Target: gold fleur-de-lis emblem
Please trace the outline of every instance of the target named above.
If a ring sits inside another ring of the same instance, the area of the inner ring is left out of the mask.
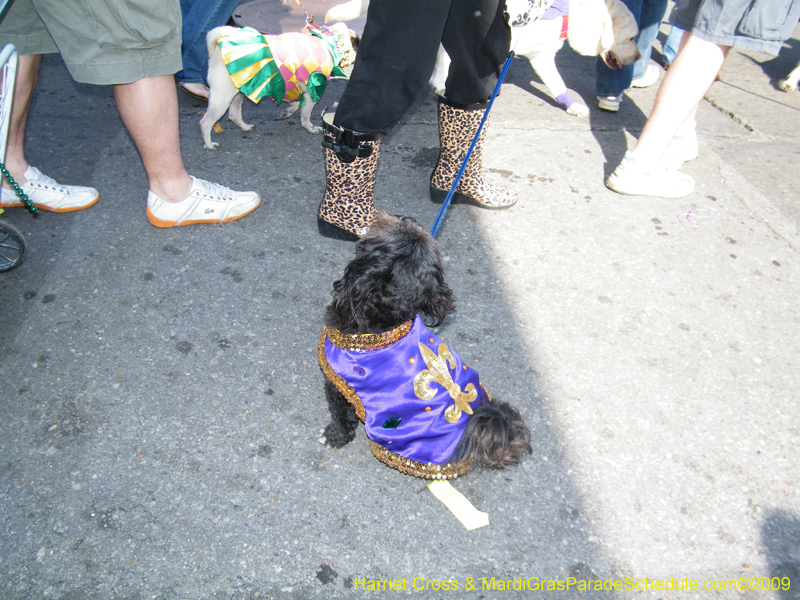
[[[429,385],[434,382],[439,384],[447,390],[450,396],[454,400],[454,404],[446,409],[445,416],[448,422],[453,423],[458,421],[463,411],[470,415],[474,413],[468,404],[477,400],[477,390],[473,384],[469,383],[463,392],[460,386],[454,382],[450,370],[456,367],[455,359],[447,345],[441,344],[438,349],[438,355],[424,344],[419,342],[420,352],[428,368],[417,374],[414,380],[414,388],[416,396],[423,400],[430,400],[434,398],[436,393]]]

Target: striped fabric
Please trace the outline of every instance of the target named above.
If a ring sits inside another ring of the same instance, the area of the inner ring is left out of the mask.
[[[317,102],[324,91],[328,80],[332,75],[343,77],[343,73],[334,60],[333,48],[336,44],[333,40],[313,34],[287,33],[278,36],[264,35],[252,28],[243,28],[235,33],[221,37],[218,42],[225,63],[232,81],[238,89],[256,103],[265,96],[269,96],[277,103],[303,101],[303,94],[297,82],[305,83],[312,99]]]

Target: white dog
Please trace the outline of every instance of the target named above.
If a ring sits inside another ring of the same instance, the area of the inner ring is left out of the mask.
[[[791,72],[786,79],[781,79],[779,82],[779,87],[784,91],[788,92],[792,92],[796,90],[798,86],[798,82],[800,81],[800,64],[798,64]]]
[[[570,46],[581,55],[600,56],[609,67],[615,68],[635,62],[640,57],[634,40],[639,31],[634,16],[620,0],[572,0],[569,13],[567,36]],[[511,47],[517,55],[526,57],[549,90],[565,107],[568,113],[577,116],[589,115],[589,109],[584,105],[572,99],[555,65],[555,55],[562,45],[562,18],[544,19],[537,18],[544,10],[540,2],[538,6],[530,0],[506,0],[506,11],[512,31]],[[354,19],[365,13],[369,5],[369,0],[351,0],[330,9],[326,15],[326,21],[345,21]],[[443,95],[450,62],[448,55],[440,45],[436,65],[429,84],[438,94]]]
[[[228,111],[229,119],[243,131],[249,131],[253,126],[242,119],[242,105],[245,94],[256,103],[266,95],[278,103],[288,103],[277,118],[285,119],[300,109],[302,126],[312,134],[321,134],[322,128],[312,124],[310,118],[314,105],[324,91],[325,85],[330,77],[344,77],[343,67],[352,64],[358,43],[358,36],[342,23],[337,23],[328,30],[332,35],[317,35],[298,33],[285,33],[278,36],[264,35],[253,29],[223,26],[211,30],[207,35],[207,45],[209,53],[209,98],[207,110],[199,123],[205,147],[212,150],[220,144],[211,141],[210,136],[214,124]],[[300,55],[311,55],[315,58],[305,63],[300,60],[296,51],[301,45],[303,49]]]

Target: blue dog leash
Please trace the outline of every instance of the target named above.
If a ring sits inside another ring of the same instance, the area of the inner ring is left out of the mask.
[[[515,53],[511,51],[504,65],[496,85],[494,89],[476,133],[453,183],[438,213],[431,231],[431,236],[435,238],[436,235],[457,187],[475,147],[482,130],[487,119],[493,103],[512,61]]]

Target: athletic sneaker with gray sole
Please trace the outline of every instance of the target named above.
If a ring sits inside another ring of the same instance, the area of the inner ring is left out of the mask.
[[[597,96],[598,106],[600,109],[611,112],[615,112],[619,111],[620,106],[623,94],[615,96]]]

